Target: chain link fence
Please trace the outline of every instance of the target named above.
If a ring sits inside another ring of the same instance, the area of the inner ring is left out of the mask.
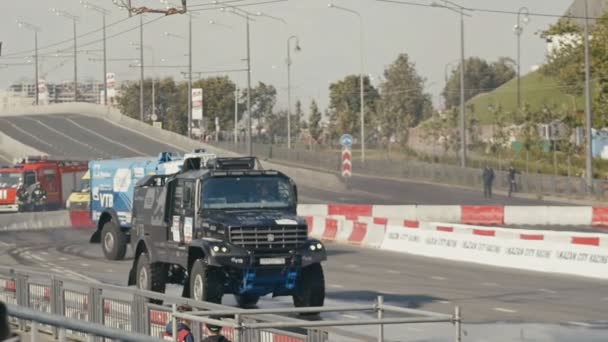
[[[476,188],[482,188],[482,169],[474,168],[462,168],[458,166],[409,160],[370,159],[364,163],[354,158],[352,165],[354,175],[380,176],[401,179],[418,180]],[[569,198],[581,198],[602,200],[608,197],[608,180],[594,179],[592,189],[587,188],[585,178],[519,172],[516,176],[516,191],[541,196],[557,196]],[[297,164],[307,168],[312,168],[339,174],[341,167],[341,152],[313,151],[301,149],[295,149],[289,150],[284,147],[268,144],[253,144],[252,149],[254,155],[261,159],[266,159]],[[495,171],[494,190],[509,191],[508,171]],[[247,145],[221,142],[216,144],[218,147],[241,154],[248,154]]]

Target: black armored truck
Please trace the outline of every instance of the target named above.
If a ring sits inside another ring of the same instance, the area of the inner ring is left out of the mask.
[[[133,230],[131,242],[135,256],[128,283],[142,289],[163,292],[167,283],[184,284],[183,296],[198,300],[220,303],[224,294],[233,294],[240,307],[253,307],[262,295],[292,296],[295,307],[323,306],[325,291],[324,275],[321,262],[326,260],[325,246],[319,241],[309,238],[306,220],[297,216],[297,186],[289,177],[278,171],[262,169],[257,159],[253,157],[238,158],[216,158],[201,167],[199,158],[189,159],[180,173],[170,176],[152,175],[141,179],[135,187],[132,216]]]

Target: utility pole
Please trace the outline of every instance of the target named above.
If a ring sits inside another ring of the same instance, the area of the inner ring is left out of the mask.
[[[192,56],[192,14],[188,14],[189,18],[188,27],[188,83],[188,128],[187,132],[190,139],[192,136]],[[201,134],[203,133],[201,129]]]
[[[38,44],[38,32],[40,32],[40,28],[37,26],[18,20],[17,19],[17,23],[19,27],[24,28],[30,30],[34,32],[34,38],[35,52],[34,61],[35,65],[34,70],[34,77],[35,97],[35,101],[36,105],[39,105],[39,89],[38,85],[39,79],[39,75]]]
[[[251,108],[251,66],[250,43],[250,22],[249,14],[246,14],[246,22],[247,44],[247,85],[248,89],[247,94],[247,134],[248,154],[253,157],[252,138],[252,131]]]
[[[140,121],[144,123],[144,53],[143,38],[144,40],[143,31],[143,15],[139,15],[140,23]]]
[[[288,149],[291,149],[291,118],[292,114],[291,112],[292,108],[291,101],[291,67],[292,63],[291,56],[291,48],[290,41],[296,39],[296,48],[295,46],[296,51],[300,51],[299,38],[294,35],[288,38],[287,43],[287,61],[288,95],[287,132],[288,140]]]
[[[104,103],[107,107],[108,103],[108,95],[107,91],[108,87],[107,82],[107,48],[106,25],[106,17],[110,12],[109,10],[93,4],[87,1],[81,0],[80,3],[86,8],[97,12],[102,15],[103,35],[103,76],[102,78],[104,86],[103,92],[104,92]]]
[[[585,127],[586,143],[586,182],[587,188],[590,193],[593,191],[593,168],[592,161],[593,163],[592,144],[592,119],[591,96],[590,69],[589,40],[588,6],[588,1],[585,0],[585,19],[584,30],[585,38],[584,36],[585,50],[585,92],[586,114],[586,123]]]
[[[238,145],[238,130],[237,126],[238,122],[238,99],[239,91],[238,87],[235,86],[235,95],[234,100],[235,104],[234,109],[234,140],[235,146]]]

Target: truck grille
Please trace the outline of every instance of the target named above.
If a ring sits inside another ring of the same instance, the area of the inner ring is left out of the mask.
[[[232,227],[230,230],[230,242],[235,245],[251,250],[262,252],[273,252],[298,248],[304,244],[307,240],[307,227],[305,226],[287,226],[265,227]]]

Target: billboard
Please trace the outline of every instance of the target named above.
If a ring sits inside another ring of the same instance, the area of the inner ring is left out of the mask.
[[[202,120],[203,118],[203,89],[201,88],[193,88],[192,91],[192,120]]]

